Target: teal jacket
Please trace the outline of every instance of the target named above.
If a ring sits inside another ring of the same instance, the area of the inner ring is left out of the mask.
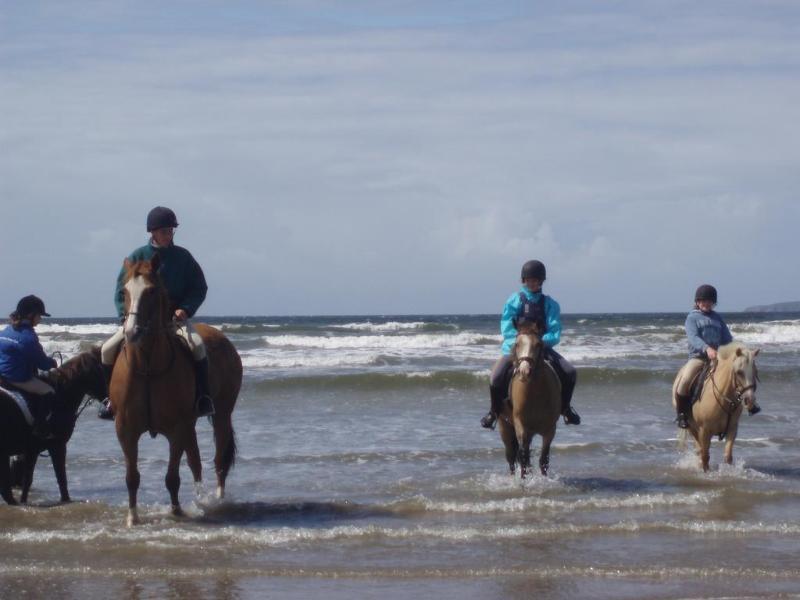
[[[502,354],[509,355],[517,335],[517,331],[513,321],[520,315],[522,304],[518,291],[509,297],[504,306],[499,328],[503,337]],[[541,340],[549,347],[553,347],[559,343],[561,335],[560,305],[550,297],[545,294],[545,311],[546,331]],[[539,302],[542,293],[532,293],[523,286],[521,290],[531,302]]]
[[[160,256],[161,264],[158,271],[165,285],[171,304],[171,310],[183,309],[190,318],[194,315],[206,297],[207,285],[202,269],[189,251],[184,248],[173,245],[163,248],[158,248],[148,244],[136,250],[127,258],[132,261],[150,260],[157,252]],[[119,318],[124,317],[124,283],[126,270],[123,266],[118,276],[114,300]]]

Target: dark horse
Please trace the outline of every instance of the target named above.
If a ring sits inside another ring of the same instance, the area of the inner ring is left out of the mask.
[[[541,473],[546,476],[549,466],[550,447],[555,435],[561,406],[560,396],[561,388],[560,381],[554,370],[544,360],[545,347],[535,325],[520,326],[512,352],[514,371],[510,387],[510,406],[506,406],[499,419],[499,430],[506,449],[506,457],[511,473],[515,473],[515,463],[520,464],[521,476],[524,478],[530,468],[530,447],[533,436],[537,434],[542,435],[542,447],[539,462]]]
[[[160,262],[157,254],[149,261],[125,262],[126,273],[124,288],[126,317],[124,326],[125,343],[116,360],[110,384],[109,395],[115,418],[117,435],[126,460],[126,482],[129,498],[128,526],[138,523],[137,496],[140,479],[138,468],[138,443],[142,433],[161,434],[168,439],[170,451],[165,483],[170,495],[173,515],[183,515],[178,496],[180,484],[179,465],[184,452],[196,484],[202,480],[202,468],[195,430],[195,388],[194,365],[190,352],[174,332],[167,292],[157,272]],[[242,368],[240,357],[231,343],[219,330],[199,323],[195,328],[204,341],[209,361],[209,384],[216,410],[213,420],[216,452],[217,497],[224,495],[226,477],[235,459],[236,448],[231,416],[241,386]]]
[[[9,504],[17,504],[11,489],[12,485],[9,461],[10,455],[22,455],[20,478],[21,493],[20,502],[26,503],[33,478],[33,474],[39,453],[45,450],[49,451],[60,492],[60,501],[70,502],[66,472],[66,446],[73,432],[81,403],[86,395],[101,399],[105,393],[105,382],[100,366],[100,348],[95,348],[90,351],[79,354],[57,369],[54,383],[57,390],[57,401],[61,403],[60,409],[66,417],[56,432],[56,437],[45,440],[34,436],[21,411],[13,399],[0,391],[0,495]]]

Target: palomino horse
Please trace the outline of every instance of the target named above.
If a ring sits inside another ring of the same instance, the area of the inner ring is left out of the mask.
[[[708,472],[710,443],[712,436],[717,435],[726,438],[724,459],[727,464],[733,464],[732,448],[737,435],[739,421],[744,404],[750,410],[756,402],[755,394],[757,386],[758,376],[755,359],[760,350],[750,350],[740,343],[734,342],[719,348],[717,359],[704,383],[698,400],[694,404],[688,418],[689,430],[696,442],[703,470]],[[673,406],[676,406],[676,392],[678,377],[673,386]]]
[[[125,457],[129,507],[127,523],[131,526],[138,523],[137,496],[140,479],[138,468],[138,445],[140,436],[147,430],[153,436],[160,433],[168,439],[170,451],[165,483],[170,495],[173,515],[183,515],[178,496],[180,484],[179,465],[184,451],[196,485],[201,482],[202,469],[195,430],[195,381],[193,360],[188,350],[174,332],[167,292],[157,272],[160,262],[157,254],[149,261],[125,262],[126,273],[124,288],[126,315],[124,326],[126,341],[116,360],[109,388],[109,396],[114,413],[117,435]],[[231,416],[241,386],[242,368],[240,357],[231,343],[219,330],[201,324],[196,327],[206,346],[209,363],[209,388],[215,403],[216,412],[212,419],[216,446],[215,467],[217,478],[217,497],[223,498],[226,478],[235,458],[236,448]]]
[[[95,349],[77,355],[56,370],[53,383],[57,390],[58,410],[63,417],[53,439],[43,440],[34,436],[21,411],[6,394],[0,392],[0,494],[8,504],[16,504],[11,489],[11,474],[9,470],[9,455],[20,454],[23,458],[15,464],[21,490],[20,502],[26,503],[33,478],[33,474],[39,453],[46,449],[50,454],[60,493],[60,502],[69,502],[70,498],[67,483],[66,466],[66,446],[72,434],[85,395],[98,399],[105,395],[105,382],[100,366],[100,348]]]
[[[542,438],[542,447],[539,462],[541,473],[546,476],[549,466],[550,447],[555,435],[561,406],[561,384],[554,370],[544,360],[545,347],[535,326],[522,325],[519,330],[512,352],[514,371],[510,388],[511,406],[506,406],[499,417],[499,430],[506,449],[506,457],[511,473],[515,473],[515,463],[519,463],[522,477],[526,475],[530,467],[530,447],[533,436],[538,433]]]

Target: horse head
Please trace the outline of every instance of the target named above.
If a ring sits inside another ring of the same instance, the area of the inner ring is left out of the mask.
[[[719,359],[731,362],[732,384],[737,400],[743,402],[749,411],[756,404],[756,391],[759,378],[755,360],[760,350],[751,350],[740,344],[731,344],[720,349]]]
[[[538,327],[535,323],[521,323],[518,328],[518,332],[515,343],[512,350],[512,357],[516,371],[524,382],[534,374],[541,361],[543,355],[544,345],[541,339],[541,334]]]
[[[124,265],[126,271],[124,287],[125,322],[123,327],[127,343],[132,344],[137,342],[146,334],[157,330],[165,325],[169,318],[169,307],[166,291],[157,272],[160,265],[160,260],[157,253],[151,260],[132,262],[126,259]]]

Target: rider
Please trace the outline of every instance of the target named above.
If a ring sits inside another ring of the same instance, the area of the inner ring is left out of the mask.
[[[567,424],[579,425],[582,420],[570,405],[577,377],[576,369],[552,347],[560,342],[561,329],[560,306],[554,299],[542,293],[542,286],[546,278],[546,269],[543,263],[537,260],[529,260],[522,266],[521,275],[522,287],[520,291],[511,295],[505,304],[500,323],[500,329],[503,336],[502,355],[496,362],[492,370],[490,381],[491,410],[481,420],[481,426],[493,430],[498,415],[502,412],[503,403],[507,396],[513,366],[510,354],[517,335],[517,323],[526,320],[538,323],[543,334],[541,339],[545,346],[545,358],[554,368],[560,380],[562,389],[561,412]]]
[[[158,206],[150,211],[147,217],[147,230],[151,236],[148,244],[132,252],[128,259],[133,262],[149,260],[158,253],[160,260],[158,273],[164,282],[170,301],[175,333],[186,341],[192,352],[195,363],[197,393],[196,412],[198,416],[209,416],[214,414],[213,402],[209,394],[208,373],[208,359],[202,338],[192,328],[189,320],[196,312],[206,297],[207,286],[202,269],[187,249],[173,245],[174,228],[179,227],[175,213],[169,208]],[[102,345],[101,360],[106,378],[110,382],[110,374],[120,346],[124,338],[124,327],[120,326],[113,336]],[[124,266],[118,276],[115,294],[115,302],[118,315],[122,320],[125,316],[124,295],[124,283],[126,272]],[[111,420],[114,415],[107,400],[97,416]]]
[[[685,329],[688,339],[689,359],[679,373],[676,389],[677,426],[684,429],[688,428],[688,415],[691,408],[691,390],[696,378],[707,363],[716,360],[719,346],[732,342],[732,336],[729,329],[719,314],[713,310],[717,302],[717,291],[712,285],[703,284],[695,291],[695,308],[686,316]],[[751,415],[757,414],[762,409],[755,403],[749,411]]]
[[[49,316],[41,299],[33,295],[29,295],[22,298],[18,303],[15,311],[10,314],[10,324],[0,332],[0,377],[14,387],[28,393],[26,399],[34,419],[33,432],[37,437],[45,438],[52,437],[52,431],[47,418],[53,409],[56,397],[53,387],[36,376],[37,370],[48,370],[57,367],[56,361],[45,354],[34,328],[40,323],[43,316]]]

